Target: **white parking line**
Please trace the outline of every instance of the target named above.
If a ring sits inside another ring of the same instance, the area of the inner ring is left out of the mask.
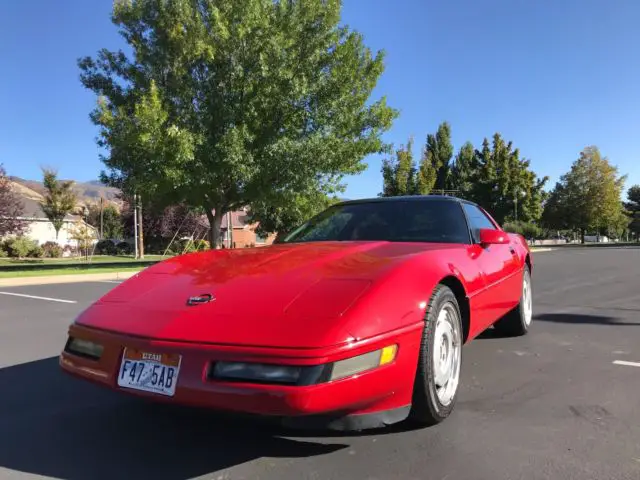
[[[37,296],[22,294],[11,292],[0,292],[0,295],[4,295],[21,297],[26,298],[41,300],[56,302],[73,304],[77,303],[76,301],[46,297]]]
[[[614,364],[627,366],[640,367],[640,363],[636,362],[632,362],[619,360],[616,360],[612,362],[614,363]]]
[[[98,283],[104,283],[119,284],[123,283],[123,281],[113,280],[96,280],[93,282]]]

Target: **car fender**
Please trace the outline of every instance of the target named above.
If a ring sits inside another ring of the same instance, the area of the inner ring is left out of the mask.
[[[462,249],[453,249],[446,256],[439,252],[427,253],[416,256],[399,265],[382,278],[377,279],[371,286],[345,314],[344,320],[348,322],[348,330],[356,340],[373,337],[411,326],[421,327],[430,298],[436,286],[441,282],[450,285],[455,281],[461,288],[456,293],[460,294],[459,299],[463,317],[468,312],[467,293],[483,279],[473,269],[470,262],[465,262],[466,251]]]

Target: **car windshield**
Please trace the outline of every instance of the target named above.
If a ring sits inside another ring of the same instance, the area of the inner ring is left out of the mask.
[[[469,243],[470,235],[462,209],[458,202],[446,200],[395,200],[340,204],[329,208],[282,238],[278,243],[289,243],[323,241],[376,241],[450,243]]]

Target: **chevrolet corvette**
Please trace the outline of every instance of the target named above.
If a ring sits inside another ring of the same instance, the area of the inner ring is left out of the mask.
[[[149,267],[114,288],[80,314],[69,327],[68,338],[60,356],[60,367],[71,375],[128,394],[188,406],[274,418],[290,426],[310,426],[343,430],[377,428],[406,420],[424,426],[440,423],[451,414],[458,396],[463,346],[491,327],[506,336],[526,335],[532,323],[532,257],[524,237],[504,231],[481,206],[455,197],[430,195],[347,201],[333,205],[266,248],[221,249],[172,257]]]

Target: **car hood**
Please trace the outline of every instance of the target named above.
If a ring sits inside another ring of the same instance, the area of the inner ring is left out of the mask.
[[[181,256],[154,265],[115,288],[82,314],[76,322],[86,326],[163,340],[259,346],[308,348],[335,345],[353,338],[340,320],[345,313],[374,282],[380,281],[402,263],[427,251],[455,247],[451,245],[380,242],[315,242],[246,249],[219,250]],[[212,295],[211,302],[188,306],[188,298],[200,295]]]

